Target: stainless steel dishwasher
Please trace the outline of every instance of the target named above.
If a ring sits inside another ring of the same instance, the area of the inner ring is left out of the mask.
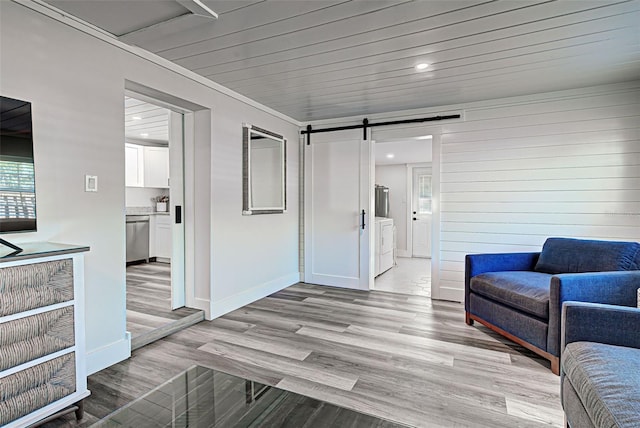
[[[126,215],[126,263],[143,260],[148,262],[149,258],[149,216],[141,215]]]

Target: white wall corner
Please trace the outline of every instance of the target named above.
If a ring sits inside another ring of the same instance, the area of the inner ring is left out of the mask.
[[[93,374],[110,366],[129,358],[131,355],[131,332],[126,332],[124,338],[106,345],[98,349],[92,350],[87,353],[87,371],[88,375]]]
[[[397,249],[397,253],[396,256],[398,257],[411,258],[412,256],[411,252],[405,249]]]
[[[197,298],[195,298],[193,302],[193,306],[190,306],[190,307],[205,311],[205,320],[212,320],[211,313],[211,303],[209,299]]]
[[[211,308],[212,320],[228,313],[283,289],[300,281],[300,272],[294,272],[233,295],[219,301],[212,301]]]

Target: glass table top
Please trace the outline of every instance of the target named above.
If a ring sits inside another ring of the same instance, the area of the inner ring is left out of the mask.
[[[361,413],[308,397],[265,385],[200,366],[194,366],[126,406],[116,411],[97,423],[93,427],[189,427],[193,428],[216,427],[381,427],[386,428],[406,426]]]

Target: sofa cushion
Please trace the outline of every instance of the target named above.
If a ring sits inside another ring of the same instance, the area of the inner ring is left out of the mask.
[[[470,288],[473,292],[499,302],[506,305],[547,320],[549,316],[549,295],[551,275],[543,273],[530,271],[507,271],[503,272],[490,272],[477,275],[470,279]]]
[[[568,378],[563,375],[561,382],[561,394],[562,406],[565,414],[565,418],[570,428],[596,428],[591,420],[589,415]]]
[[[548,238],[544,245],[534,271],[552,274],[634,270],[640,269],[640,244],[633,242],[603,241],[562,238]]]
[[[640,349],[588,342],[575,342],[567,345],[562,355],[562,367],[566,377],[573,387],[595,426],[602,427],[638,427],[638,421],[640,413],[640,394],[636,393],[640,390]]]
[[[542,320],[537,317],[500,303],[492,299],[480,295],[476,293],[470,293],[469,298],[469,308],[471,313],[481,319],[530,344],[547,352],[548,324],[548,320]]]

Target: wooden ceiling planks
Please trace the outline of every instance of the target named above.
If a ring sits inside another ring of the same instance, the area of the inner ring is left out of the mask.
[[[638,41],[640,1],[560,1],[538,0],[513,1],[463,0],[458,1],[430,0],[315,1],[249,0],[236,1],[204,0],[221,17],[217,20],[173,19],[131,34],[123,40],[156,53],[220,84],[298,120],[306,121],[450,104],[631,80],[640,76],[640,46]],[[170,0],[157,2],[129,2],[137,5],[124,11],[114,2],[50,0],[52,4],[69,12],[78,11],[79,17],[114,34],[122,30],[123,12],[129,28],[137,18],[141,29],[152,19],[181,11]],[[416,73],[413,67],[420,61],[432,64],[425,72]]]

